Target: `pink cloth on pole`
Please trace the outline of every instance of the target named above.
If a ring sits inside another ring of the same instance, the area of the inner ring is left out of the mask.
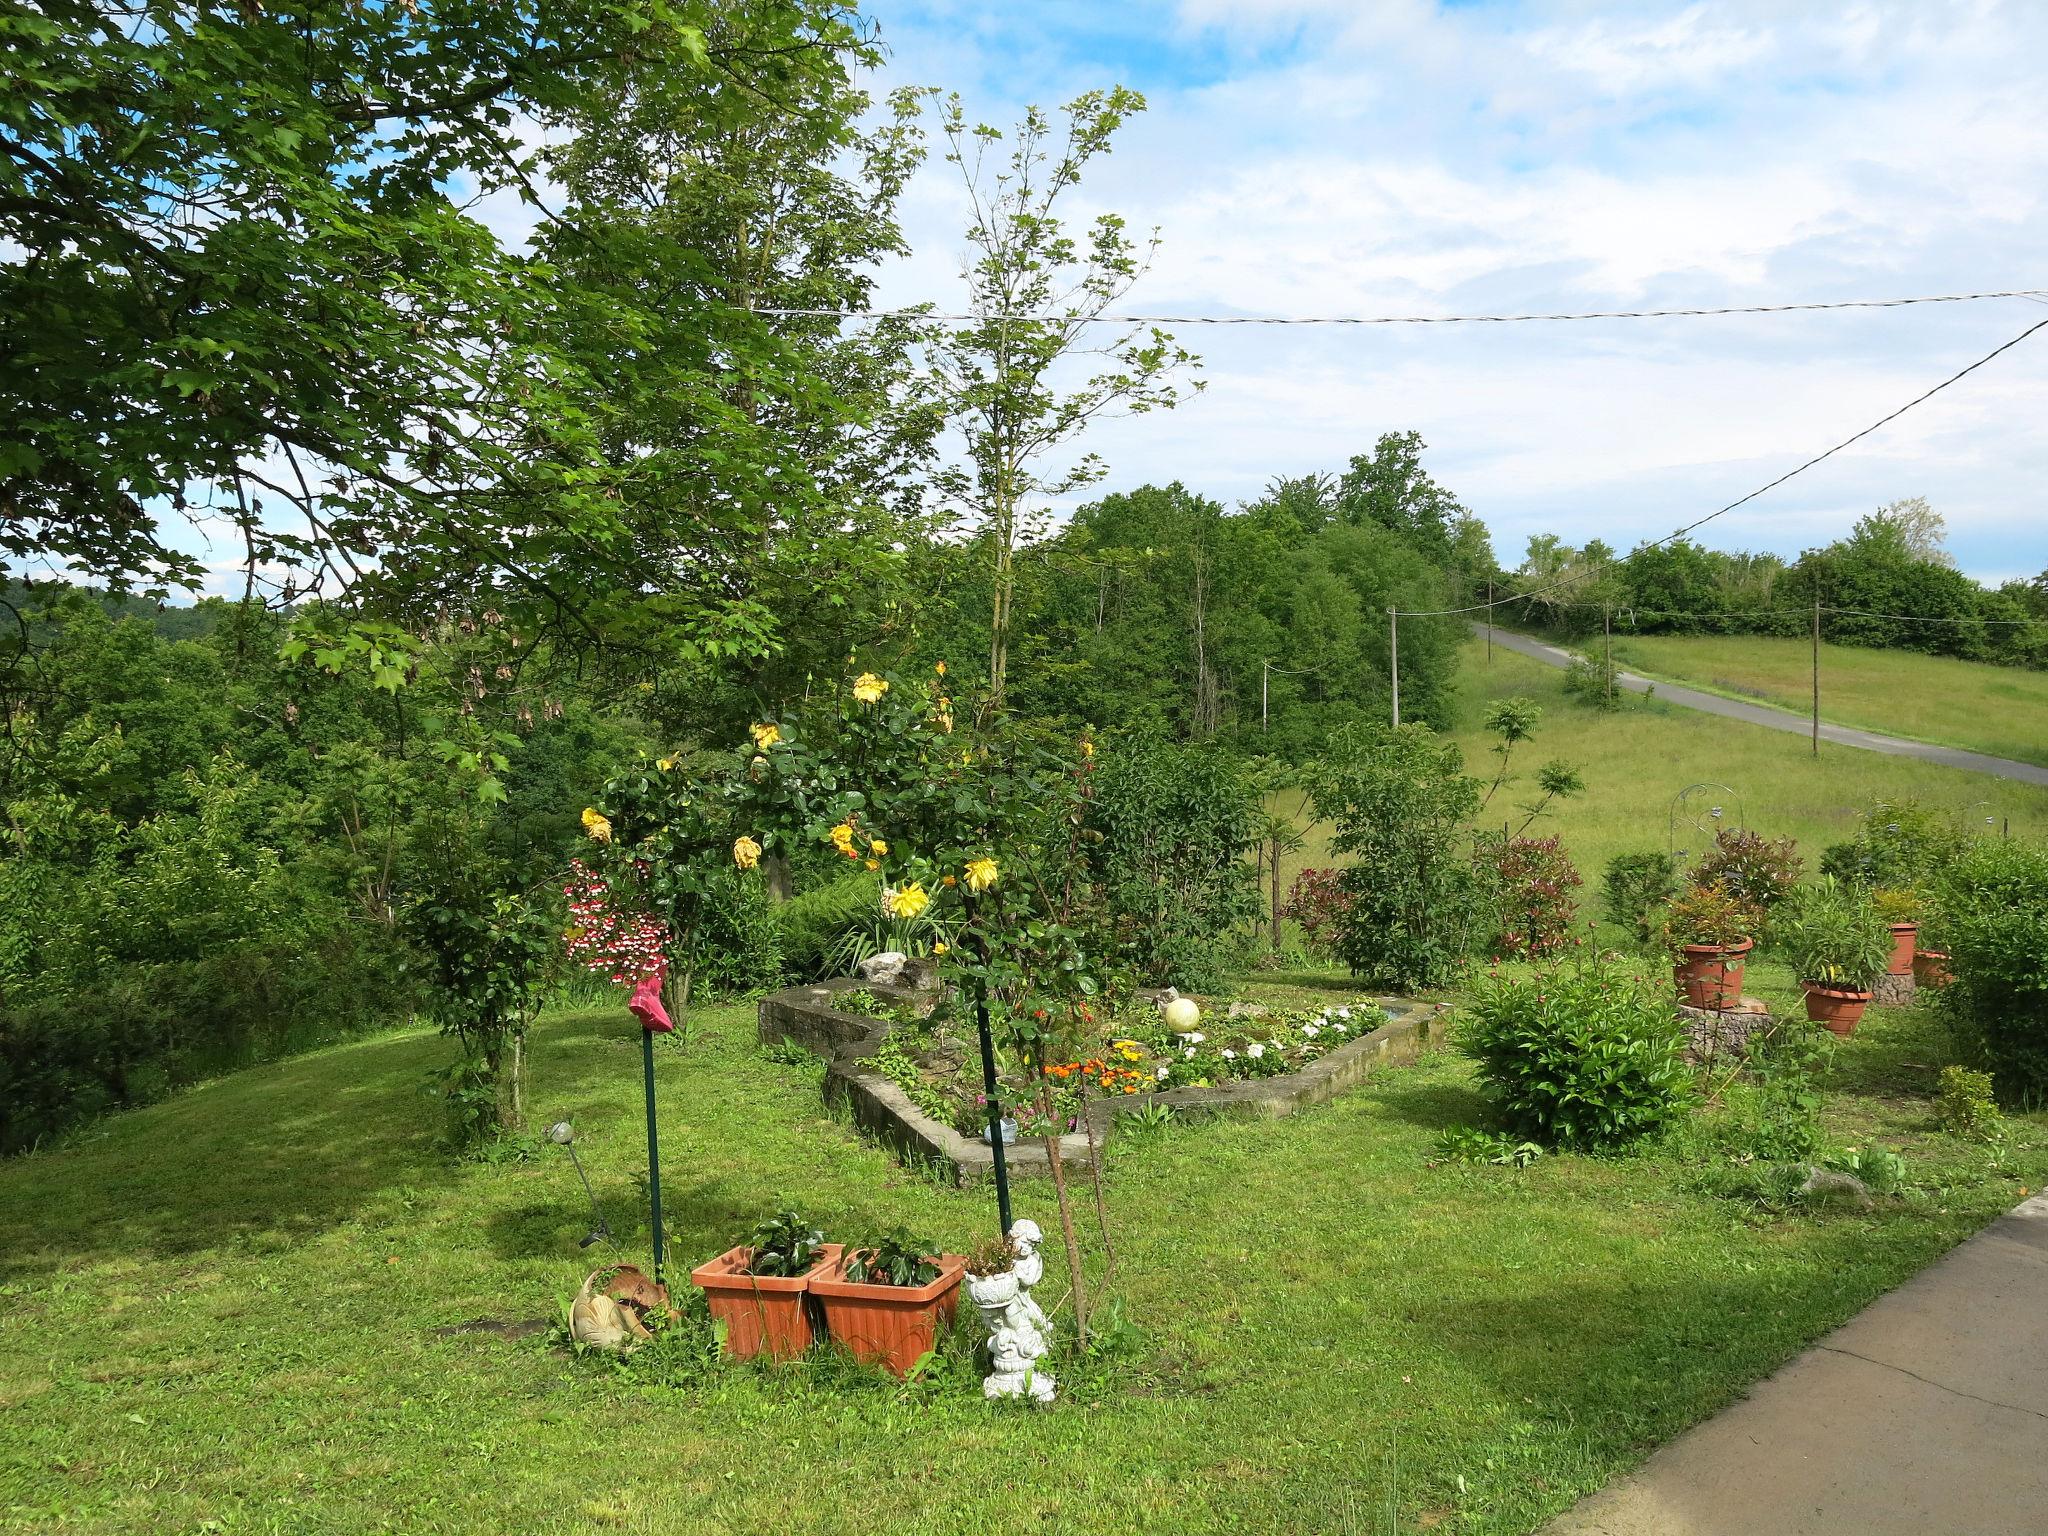
[[[648,1032],[672,1032],[674,1026],[662,1003],[660,994],[665,977],[665,961],[657,961],[655,969],[641,979],[628,1000],[628,1007]]]

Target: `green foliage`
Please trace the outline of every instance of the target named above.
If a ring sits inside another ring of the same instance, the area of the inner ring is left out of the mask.
[[[1692,1101],[1691,1079],[1682,1059],[1682,1034],[1662,990],[1635,980],[1619,964],[1605,959],[1524,976],[1492,976],[1477,985],[1454,1039],[1461,1051],[1475,1060],[1490,1101],[1511,1134],[1550,1146],[1607,1151],[1668,1130]]]
[[[1677,890],[1677,859],[1667,852],[1647,851],[1616,855],[1608,861],[1602,880],[1603,913],[1608,922],[1631,936],[1638,945],[1647,947],[1658,940],[1664,908]]]
[[[1936,1121],[1945,1133],[1972,1140],[1995,1141],[2004,1135],[2004,1122],[1995,1100],[1992,1074],[1957,1065],[1943,1067],[1939,1077],[1935,1111]]]
[[[1909,798],[1875,800],[1865,814],[1851,854],[1838,856],[1837,872],[1871,888],[1924,889],[1938,883],[1949,868],[1965,854],[1973,839],[1957,817]]]
[[[877,875],[855,868],[827,884],[799,894],[771,909],[778,932],[785,973],[800,981],[815,980],[839,973],[830,963],[847,935],[865,931],[878,908],[881,884]]]
[[[824,1231],[798,1212],[786,1208],[755,1226],[751,1235],[751,1249],[745,1273],[756,1276],[793,1278],[806,1274],[820,1259],[822,1246],[826,1240]]]
[[[1750,829],[1723,828],[1716,834],[1714,846],[1703,855],[1688,877],[1695,886],[1719,885],[1757,915],[1757,932],[1767,931],[1772,912],[1795,890],[1804,868],[1792,837],[1771,840]]]
[[[849,1282],[912,1288],[927,1284],[938,1277],[940,1267],[934,1259],[938,1247],[929,1237],[915,1236],[899,1226],[868,1245],[852,1249],[847,1256],[845,1277]]]
[[[1220,944],[1260,909],[1256,870],[1246,859],[1258,830],[1259,796],[1242,762],[1208,748],[1152,741],[1124,741],[1103,753],[1093,779],[1088,824],[1099,836],[1088,846],[1088,865],[1101,893],[1104,910],[1131,969],[1148,982],[1203,991],[1221,980]]]
[[[1620,710],[1628,701],[1631,695],[1618,682],[1619,667],[1601,655],[1574,659],[1566,669],[1563,685],[1567,695],[1601,710]]]
[[[1825,877],[1817,884],[1800,890],[1785,908],[1773,939],[1801,980],[1865,992],[1888,967],[1892,946],[1890,929],[1866,890]]]
[[[1786,1161],[1811,1157],[1822,1144],[1821,1112],[1823,1104],[1821,1080],[1833,1055],[1833,1038],[1825,1031],[1796,1018],[1782,1021],[1767,1035],[1752,1037],[1742,1071],[1722,1087],[1727,1108],[1716,1137],[1718,1149],[1743,1159]]]
[[[2048,1090],[2048,847],[2030,840],[1977,840],[1944,874],[1935,894],[1953,982],[1940,993],[1942,1005],[1958,1028],[1983,1054],[2008,1102],[2037,1097]]]
[[[1488,1132],[1476,1127],[1459,1126],[1447,1129],[1439,1136],[1432,1149],[1435,1158],[1518,1168],[1525,1168],[1545,1155],[1545,1148],[1535,1142],[1519,1140],[1504,1133]]]
[[[1360,726],[1347,728],[1330,741],[1328,755],[1308,772],[1310,793],[1319,817],[1336,825],[1331,848],[1352,858],[1337,878],[1349,901],[1338,938],[1337,951],[1353,972],[1376,985],[1401,988],[1441,985],[1470,953],[1483,895],[1462,848],[1466,824],[1480,804],[1478,783],[1463,774],[1460,751],[1420,727]]]

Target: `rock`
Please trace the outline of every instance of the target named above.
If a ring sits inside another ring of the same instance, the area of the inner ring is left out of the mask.
[[[856,967],[863,980],[874,984],[887,985],[898,984],[909,958],[901,952],[886,951],[860,961]]]
[[[1719,1055],[1745,1055],[1752,1036],[1769,1030],[1775,1022],[1766,1005],[1759,999],[1744,997],[1734,1006],[1725,1010],[1701,1009],[1679,1004],[1676,1010],[1687,1038],[1687,1054],[1695,1063],[1708,1061]]]
[[[907,959],[903,967],[898,984],[917,991],[927,991],[938,987],[939,971],[937,960],[927,957]]]
[[[1917,986],[1914,974],[1908,973],[1903,975],[1882,975],[1874,983],[1872,1002],[1876,1007],[1910,1007],[1917,999]]]
[[[1244,1001],[1236,1001],[1229,1006],[1226,1017],[1233,1020],[1243,1018],[1255,1018],[1264,1016],[1270,1011],[1265,1005]]]
[[[1799,1187],[1799,1194],[1816,1205],[1839,1202],[1867,1209],[1872,1203],[1869,1189],[1861,1180],[1852,1175],[1834,1170],[1812,1167]]]

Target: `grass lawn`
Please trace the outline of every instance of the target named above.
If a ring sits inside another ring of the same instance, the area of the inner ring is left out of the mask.
[[[1560,835],[1587,882],[1582,897],[1588,916],[1597,915],[1600,872],[1614,853],[1674,846],[1697,853],[1711,840],[1685,820],[1671,833],[1671,801],[1684,788],[1702,780],[1730,787],[1735,796],[1710,796],[1726,813],[1771,836],[1795,836],[1812,872],[1825,845],[1853,837],[1860,813],[1876,796],[1911,796],[1953,811],[1989,834],[2009,823],[2013,835],[2048,836],[2048,789],[1825,743],[1816,759],[1807,741],[1781,732],[1700,714],[1650,698],[1609,714],[1565,695],[1562,672],[1498,647],[1487,666],[1481,641],[1467,645],[1460,680],[1458,741],[1465,752],[1467,771],[1491,779],[1495,760],[1480,722],[1487,700],[1515,694],[1534,698],[1545,711],[1535,738],[1517,750],[1519,780],[1500,791],[1486,813],[1489,825],[1523,820],[1513,806],[1525,800],[1535,767],[1554,756],[1578,765],[1588,789],[1576,800],[1559,802],[1530,829],[1533,835]],[[1287,879],[1303,865],[1330,863],[1326,827],[1317,827],[1283,872]],[[1299,795],[1281,802],[1298,809]]]
[[[1116,1367],[1065,1367],[1070,1400],[1049,1414],[990,1410],[959,1375],[920,1391],[834,1364],[678,1369],[666,1379],[523,1340],[435,1332],[468,1319],[551,1316],[584,1272],[582,1194],[561,1155],[501,1166],[456,1162],[433,1146],[434,1110],[416,1087],[450,1047],[427,1033],[385,1036],[246,1071],[99,1125],[71,1145],[0,1164],[0,1529],[12,1531],[442,1532],[963,1531],[1529,1531],[1968,1234],[2048,1174],[2048,1123],[2026,1120],[2002,1157],[1931,1133],[1926,1098],[1944,1045],[1925,1018],[1875,1018],[1836,1060],[1831,1137],[1903,1150],[1915,1189],[1870,1211],[1770,1216],[1692,1188],[1693,1162],[1676,1151],[1621,1159],[1546,1158],[1524,1172],[1429,1161],[1438,1132],[1480,1114],[1468,1066],[1445,1052],[1287,1121],[1176,1126],[1119,1143],[1107,1180],[1120,1265],[1112,1286],[1141,1340]],[[941,1188],[906,1171],[821,1110],[815,1070],[771,1062],[755,1047],[750,1007],[705,1011],[692,1041],[661,1056],[665,1190],[675,1252],[688,1263],[712,1255],[785,1197],[853,1236],[901,1221],[958,1246],[992,1227],[991,1197]],[[537,1122],[570,1114],[612,1226],[631,1253],[645,1251],[634,1176],[642,1160],[636,1032],[621,1011],[548,1015],[536,1034],[531,1093]],[[1053,1229],[1050,1187],[1026,1185],[1020,1208]],[[1056,1240],[1045,1299],[1062,1295]]]
[[[1822,720],[2038,764],[2048,764],[2048,673],[1886,650],[1824,645],[1820,656]],[[1642,674],[1809,715],[1812,701],[1812,654],[1809,640],[1765,637],[1616,636],[1613,649],[1617,662]]]

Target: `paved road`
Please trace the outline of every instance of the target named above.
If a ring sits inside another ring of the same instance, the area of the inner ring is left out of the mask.
[[[2048,767],[1888,736],[1823,721],[1819,733],[1825,741],[1889,755],[1901,756],[2048,787]],[[1730,699],[1669,682],[1656,681],[1656,697],[1691,709],[1811,738],[1811,719],[1767,706]],[[1494,643],[1554,667],[1563,668],[1580,658],[1572,651],[1516,633],[1496,628],[1493,633]],[[1635,693],[1649,692],[1652,681],[1625,671],[1616,672],[1618,686]],[[1474,625],[1475,633],[1484,634],[1484,626]]]
[[[1753,1389],[1749,1396],[1660,1449],[1637,1471],[1589,1498],[1545,1528],[1542,1536],[2034,1536],[2048,1530],[2048,1197],[2037,1195],[1866,1310]]]

